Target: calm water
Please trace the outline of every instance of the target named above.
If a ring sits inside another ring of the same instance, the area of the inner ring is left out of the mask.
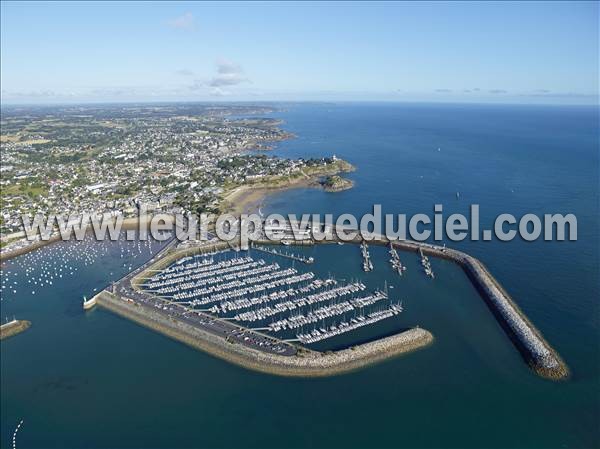
[[[422,105],[344,105],[292,105],[280,115],[299,138],[281,143],[275,153],[293,158],[335,154],[357,165],[354,190],[333,194],[311,189],[290,191],[270,197],[264,209],[277,212],[366,213],[376,201],[389,213],[431,212],[434,203],[444,203],[444,213],[467,212],[469,203],[481,204],[482,226],[489,225],[498,213],[576,213],[578,220],[579,242],[464,242],[453,245],[480,257],[569,364],[574,376],[567,382],[557,384],[535,377],[521,359],[461,271],[450,263],[434,260],[435,281],[429,281],[419,272],[414,254],[400,253],[409,270],[402,280],[390,272],[384,248],[373,248],[375,272],[363,275],[357,248],[347,245],[306,249],[318,262],[310,268],[322,277],[361,278],[373,289],[388,281],[391,295],[404,301],[406,311],[396,320],[354,336],[361,341],[417,324],[433,331],[437,341],[430,348],[354,373],[334,378],[311,380],[280,378],[249,372],[201,353],[101,310],[83,314],[80,300],[150,257],[153,248],[111,244],[74,250],[54,245],[10,262],[3,269],[18,293],[4,289],[1,314],[32,320],[32,329],[1,344],[1,447],[9,447],[16,424],[24,418],[17,447],[427,447],[599,447],[600,441],[598,426],[600,385],[598,255],[598,110],[588,108]],[[79,269],[40,289],[27,283],[25,268],[37,264],[55,274],[62,261]],[[332,348],[346,343],[342,339],[329,342]]]

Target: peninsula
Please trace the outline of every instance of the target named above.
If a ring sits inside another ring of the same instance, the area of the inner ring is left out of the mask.
[[[355,171],[355,167],[348,162],[335,157],[325,159],[322,164],[312,164],[295,173],[287,175],[275,175],[245,182],[239,185],[227,185],[223,193],[217,207],[220,213],[230,212],[236,214],[255,212],[263,201],[265,196],[276,192],[296,188],[322,188],[327,191],[341,191],[352,187],[352,182],[338,175]],[[329,185],[325,180],[333,179]]]

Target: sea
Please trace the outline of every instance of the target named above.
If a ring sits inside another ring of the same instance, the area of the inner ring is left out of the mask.
[[[347,244],[289,250],[316,258],[314,265],[280,261],[340,281],[362,280],[370,289],[388,288],[389,295],[403,304],[404,312],[378,326],[337,337],[315,349],[336,349],[421,325],[436,337],[432,346],[358,371],[330,378],[310,379],[286,378],[252,372],[193,349],[99,308],[84,313],[81,302],[151,258],[164,242],[105,242],[57,243],[3,263],[1,317],[31,320],[32,328],[1,343],[0,446],[25,448],[239,448],[244,447],[387,448],[448,447],[503,448],[600,448],[599,117],[598,107],[510,105],[361,103],[279,103],[274,116],[296,137],[277,144],[270,154],[289,158],[336,156],[352,162],[357,171],[347,175],[355,184],[351,190],[331,194],[317,188],[292,189],[268,196],[262,206],[263,213],[367,214],[379,203],[386,214],[433,214],[434,204],[443,204],[443,214],[468,213],[471,203],[480,205],[481,227],[491,228],[497,214],[573,213],[577,218],[578,241],[443,241],[480,258],[565,361],[572,373],[567,381],[551,382],[532,373],[459,266],[433,258],[434,281],[424,276],[416,253],[399,252],[407,270],[402,278],[390,269],[386,248],[372,247],[374,272],[362,272],[359,248]]]

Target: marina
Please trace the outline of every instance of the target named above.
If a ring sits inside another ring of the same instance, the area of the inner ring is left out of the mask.
[[[252,248],[254,250],[261,251],[267,253],[272,254],[305,263],[306,264],[310,264],[314,263],[314,257],[305,257],[298,255],[293,254],[280,250],[268,248],[261,246],[257,246],[253,245]],[[289,246],[289,241],[282,241],[283,245]]]
[[[303,271],[292,265],[299,258],[308,260],[308,256],[301,254],[295,259],[288,257],[290,246],[285,244],[279,249],[260,243],[268,251],[232,251],[228,244],[209,242],[199,246],[176,249],[174,240],[161,244],[162,250],[156,254],[157,242],[120,240],[113,245],[85,240],[72,242],[59,242],[44,248],[44,253],[62,256],[40,258],[39,249],[14,260],[15,268],[21,267],[27,275],[25,280],[18,281],[9,267],[2,270],[1,290],[13,294],[24,290],[33,295],[63,278],[75,277],[78,270],[91,269],[102,257],[110,252],[123,261],[122,269],[132,269],[131,257],[141,257],[148,261],[106,290],[136,304],[143,304],[186,319],[203,320],[221,332],[225,329],[224,337],[236,339],[235,332],[241,329],[253,335],[264,332],[264,336],[256,337],[258,347],[290,342],[311,345],[329,340],[339,341],[339,335],[353,335],[361,329],[369,329],[383,323],[401,319],[400,309],[409,297],[388,297],[388,289],[377,286],[369,288],[359,280],[342,280],[329,275],[319,277],[312,271]],[[430,257],[451,260],[461,266],[511,340],[534,371],[545,377],[559,380],[568,376],[568,369],[562,360],[499,284],[478,260],[464,253],[445,247],[409,241],[390,241],[375,238],[370,245],[388,247],[391,272],[399,275],[405,272],[405,265],[400,261],[399,250],[416,253],[426,277],[435,278]],[[363,259],[363,271],[369,273],[373,266],[371,251],[364,240],[355,240]],[[105,282],[99,282],[95,288],[87,292],[82,308],[89,310],[99,304],[96,294],[107,286]],[[377,310],[388,310],[367,325],[361,325]],[[295,346],[277,346],[295,354]],[[369,298],[378,298],[371,304]]]
[[[226,249],[207,256],[200,254],[188,256],[157,272],[139,284],[143,291],[170,304],[174,304],[185,309],[186,313],[203,312],[223,320],[242,323],[256,323],[254,330],[266,331],[271,334],[288,334],[287,339],[308,344],[338,335],[398,315],[402,310],[401,301],[394,301],[389,298],[387,289],[368,293],[364,284],[360,282],[343,283],[333,278],[320,279],[312,272],[301,272],[297,268],[280,266],[277,262],[269,262]],[[261,252],[290,259],[289,255],[274,249],[265,249]],[[376,305],[376,310],[370,310]]]
[[[342,280],[330,275],[325,277],[284,264],[285,260],[294,262],[298,259],[287,257],[290,253],[269,248],[265,251],[256,251],[266,257],[259,257],[251,251],[242,251],[222,242],[209,242],[191,248],[167,249],[105,291],[113,301],[119,297],[124,302],[152,309],[173,319],[200,327],[229,341],[234,341],[251,350],[295,358],[312,345],[344,335],[352,335],[360,329],[369,329],[381,323],[401,319],[406,298],[390,298],[386,281],[384,288],[369,289],[359,280]],[[462,268],[527,362],[540,376],[561,380],[569,375],[565,364],[478,260],[464,253],[446,247],[411,241],[389,241],[380,237],[370,241],[374,246],[387,246],[391,271],[400,275],[407,269],[400,260],[399,250],[416,253],[426,277],[435,278],[429,257],[451,260]],[[372,256],[365,241],[357,238],[353,243],[360,247],[364,272],[373,270]],[[96,302],[101,305],[109,303],[104,293]],[[268,244],[263,240],[261,248]]]

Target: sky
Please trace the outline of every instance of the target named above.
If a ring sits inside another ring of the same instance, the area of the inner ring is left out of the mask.
[[[69,103],[131,101],[394,101],[598,104],[599,80],[599,2],[388,2],[282,3],[110,2],[1,2],[1,103]]]

